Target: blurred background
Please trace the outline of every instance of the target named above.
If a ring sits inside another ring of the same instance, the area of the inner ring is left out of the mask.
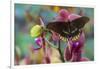
[[[88,16],[90,19],[89,23],[86,24],[84,28],[86,39],[85,43],[84,52],[82,56],[84,56],[88,58],[92,61],[94,60],[94,10],[93,8],[77,7],[61,6],[55,6],[43,5],[39,5],[23,4],[17,4],[17,3],[13,6],[15,6],[15,10],[14,8],[15,14],[14,12],[15,16],[15,32],[14,30],[15,38],[15,64],[25,64],[26,60],[24,62],[24,58],[26,58],[28,62],[30,54],[30,50],[31,51],[29,47],[31,46],[35,46],[33,47],[38,48],[37,44],[35,43],[34,38],[33,39],[30,35],[30,30],[34,25],[39,24],[40,24],[39,16],[40,18],[41,16],[46,26],[50,21],[51,21],[57,16],[60,9],[65,9],[72,13],[79,14],[86,16]],[[64,51],[65,46],[66,48],[66,43],[62,41],[61,44],[61,48],[63,54]],[[47,38],[50,36],[48,35],[45,37]],[[40,56],[42,55],[37,55]]]

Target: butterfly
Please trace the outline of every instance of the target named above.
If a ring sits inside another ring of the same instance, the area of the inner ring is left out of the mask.
[[[68,37],[66,38],[71,37],[73,37],[80,33],[81,31],[81,30],[89,20],[89,18],[85,16],[83,16],[74,20],[65,22],[61,21],[49,22],[47,26],[46,25],[47,29],[48,29],[53,31],[59,34],[64,37]]]

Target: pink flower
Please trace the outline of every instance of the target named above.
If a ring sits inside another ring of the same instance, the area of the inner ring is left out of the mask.
[[[59,14],[56,18],[57,21],[67,21],[68,20],[68,16],[71,14],[65,9],[61,9],[58,14]]]
[[[79,61],[87,61],[88,59],[82,57],[82,50],[84,46],[85,37],[84,32],[81,32],[78,39],[76,40],[69,39],[67,46],[64,53],[64,58],[66,61],[70,61],[74,62]]]
[[[70,22],[81,17],[82,17],[82,16],[75,14],[70,14],[68,17],[68,19]]]

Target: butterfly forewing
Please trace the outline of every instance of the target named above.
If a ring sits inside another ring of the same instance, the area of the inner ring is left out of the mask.
[[[67,37],[68,32],[69,34],[68,29],[69,31],[68,23],[66,22],[50,22],[47,26],[47,28],[56,32],[60,34],[61,36],[66,37]]]
[[[84,16],[82,17],[81,17],[72,21],[73,26],[74,26],[79,29],[83,28],[85,24],[89,21],[89,18]]]

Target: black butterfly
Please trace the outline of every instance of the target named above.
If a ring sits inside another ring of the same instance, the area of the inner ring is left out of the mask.
[[[47,29],[48,29],[53,31],[59,34],[64,37],[73,37],[80,33],[80,31],[85,25],[89,20],[89,18],[85,16],[81,17],[70,22],[71,21],[65,22],[56,21],[54,22],[49,22],[47,26],[46,25]]]

